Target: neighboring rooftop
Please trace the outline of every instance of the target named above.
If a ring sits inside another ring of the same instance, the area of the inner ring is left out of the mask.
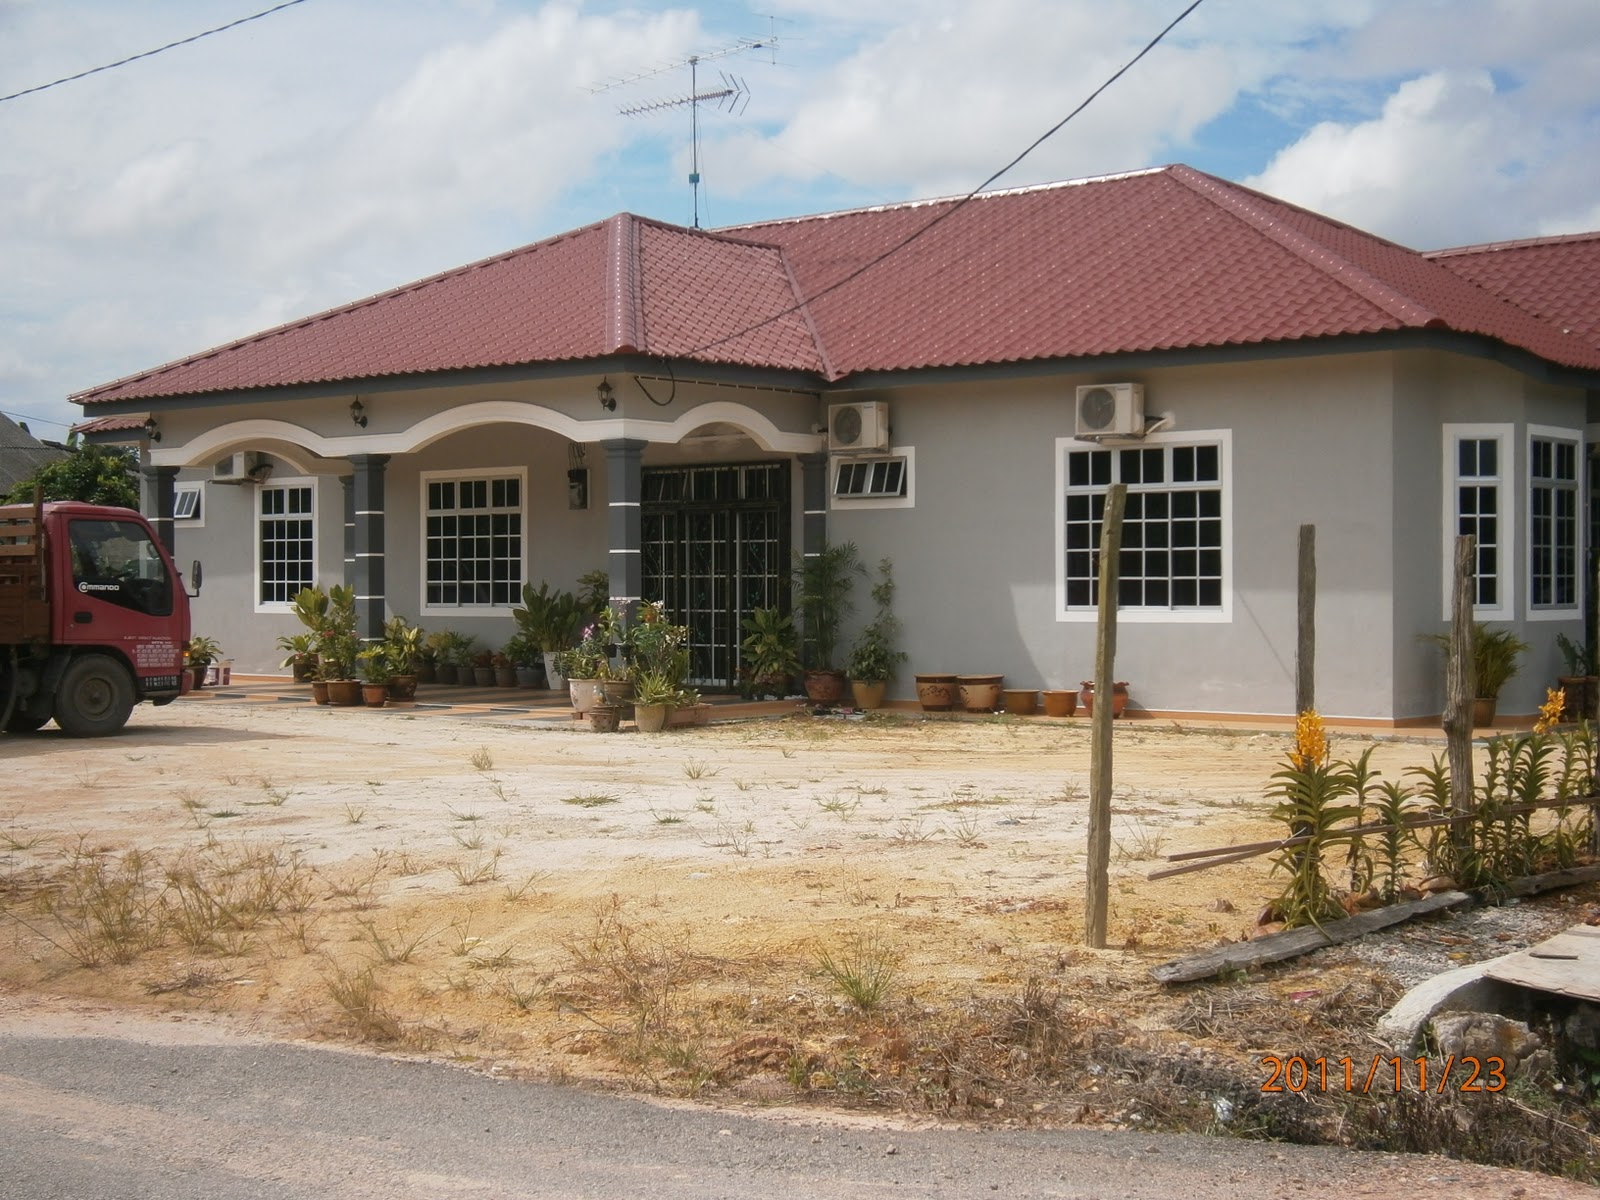
[[[1570,235],[1486,244],[1436,252],[1425,256],[1535,316],[1585,339],[1593,346],[1600,347],[1600,231]]]
[[[20,482],[33,476],[39,467],[66,456],[62,449],[44,444],[4,414],[0,412],[0,493],[8,492]]]
[[[573,363],[630,353],[813,375],[820,383],[868,372],[1090,358],[1123,353],[1296,342],[1415,330],[1449,331],[1494,340],[1560,366],[1600,371],[1600,340],[1564,333],[1544,313],[1493,294],[1445,255],[1426,255],[1182,165],[1092,180],[751,224],[705,233],[625,214],[86,391],[73,398],[87,404],[546,363]]]

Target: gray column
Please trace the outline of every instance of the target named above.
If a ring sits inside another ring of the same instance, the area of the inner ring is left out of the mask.
[[[178,467],[141,467],[141,511],[154,527],[161,542],[170,554],[175,555],[175,483]]]
[[[385,614],[385,575],[384,476],[388,455],[353,454],[349,458],[355,470],[348,496],[350,559],[348,569],[355,592],[358,635],[369,642],[381,639]]]
[[[344,521],[343,526],[343,570],[342,585],[353,587],[355,582],[355,493],[353,476],[340,476],[342,492]]]
[[[802,554],[807,557],[819,554],[827,543],[827,456],[823,454],[801,456],[802,480]]]
[[[642,486],[641,454],[647,443],[641,440],[615,439],[602,442],[607,458],[608,530],[609,549],[608,564],[612,605],[628,620],[641,596],[642,584],[641,548],[642,532],[641,510]]]

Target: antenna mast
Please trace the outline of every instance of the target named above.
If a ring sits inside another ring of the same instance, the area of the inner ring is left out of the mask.
[[[673,108],[688,107],[691,113],[691,171],[688,178],[693,194],[693,228],[700,229],[699,191],[701,179],[700,168],[700,134],[699,107],[705,103],[715,103],[718,107],[735,115],[743,112],[749,101],[750,94],[743,80],[719,71],[720,85],[701,92],[698,83],[698,64],[751,50],[770,49],[775,51],[778,43],[775,35],[764,39],[740,39],[736,44],[592,87],[591,93],[600,93],[687,66],[691,77],[691,86],[688,94],[641,104],[622,107],[617,111],[626,116],[636,116]]]

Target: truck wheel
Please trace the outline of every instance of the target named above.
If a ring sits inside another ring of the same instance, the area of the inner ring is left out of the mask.
[[[133,684],[125,669],[115,660],[104,655],[92,654],[74,659],[63,673],[55,699],[54,717],[58,726],[69,736],[80,737],[101,736],[113,733],[125,726],[134,702]]]

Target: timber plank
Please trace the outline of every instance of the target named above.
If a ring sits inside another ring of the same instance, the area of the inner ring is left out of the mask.
[[[1195,955],[1161,964],[1151,969],[1151,976],[1161,983],[1189,982],[1210,977],[1225,971],[1285,960],[1314,950],[1352,940],[1365,934],[1423,915],[1465,904],[1472,898],[1465,892],[1447,891],[1402,904],[1395,904],[1318,926],[1306,926],[1239,943],[1232,943]]]

